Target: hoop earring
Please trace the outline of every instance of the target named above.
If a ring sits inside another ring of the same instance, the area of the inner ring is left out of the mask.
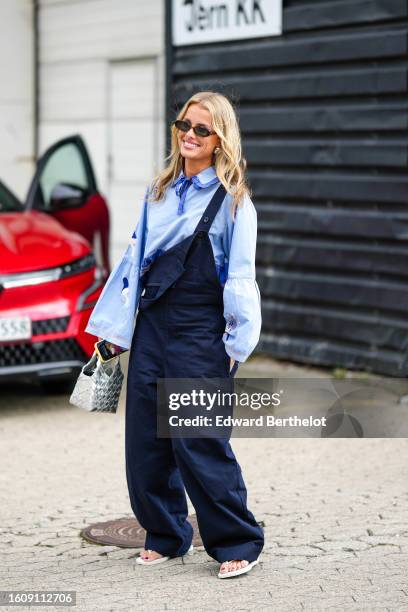
[[[216,147],[213,152],[214,154],[218,154],[221,149],[218,147]]]

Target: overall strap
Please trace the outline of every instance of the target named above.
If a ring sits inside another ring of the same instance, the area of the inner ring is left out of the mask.
[[[201,232],[208,232],[217,213],[223,201],[226,194],[225,188],[221,183],[213,195],[211,200],[205,210],[198,224],[197,225],[194,233]]]

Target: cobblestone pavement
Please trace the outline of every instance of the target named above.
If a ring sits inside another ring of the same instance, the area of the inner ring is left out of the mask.
[[[136,550],[90,544],[79,536],[80,530],[88,524],[132,515],[127,495],[124,458],[124,392],[118,415],[89,414],[69,405],[67,396],[43,396],[38,388],[20,385],[18,390],[10,386],[1,388],[0,431],[1,440],[0,571],[1,590],[77,590],[77,611],[155,610],[194,611],[208,610],[339,611],[385,611],[408,610],[408,531],[407,514],[408,492],[408,439],[232,439],[232,445],[240,462],[248,489],[248,503],[258,521],[264,521],[266,541],[260,564],[248,575],[223,581],[217,579],[218,564],[199,548],[192,556],[150,569],[135,564]],[[296,376],[306,370],[266,360],[254,359],[239,368],[241,375],[267,376],[283,372]]]

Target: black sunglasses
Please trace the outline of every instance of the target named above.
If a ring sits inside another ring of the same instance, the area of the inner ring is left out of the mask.
[[[200,125],[193,126],[189,120],[176,120],[171,123],[177,128],[177,129],[187,133],[192,127],[195,134],[200,137],[207,137],[216,133],[216,132],[210,130],[204,126]]]

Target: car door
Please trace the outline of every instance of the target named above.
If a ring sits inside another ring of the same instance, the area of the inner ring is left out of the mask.
[[[57,142],[47,149],[38,161],[37,168],[29,189],[25,206],[25,210],[36,210],[44,212],[55,218],[65,227],[69,230],[78,232],[89,241],[94,251],[97,262],[106,278],[110,274],[109,245],[110,218],[106,200],[98,191],[92,164],[83,139],[78,135],[72,135]]]

